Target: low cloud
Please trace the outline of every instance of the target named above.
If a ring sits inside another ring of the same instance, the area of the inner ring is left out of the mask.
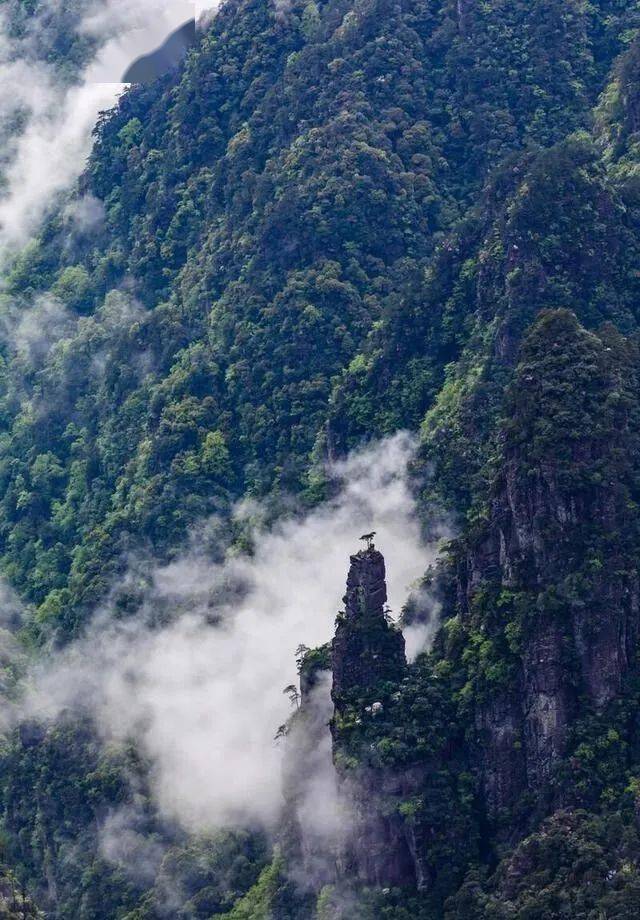
[[[155,50],[176,29],[187,21],[196,17],[196,4],[187,0],[144,0],[133,4],[125,0],[103,0],[84,19],[82,29],[90,35],[103,37],[103,45],[87,72],[86,79],[97,83],[118,83],[131,63],[139,57]]]
[[[93,231],[102,225],[105,217],[105,209],[103,203],[92,194],[88,193],[71,201],[65,208],[63,214],[68,223],[68,229],[73,237],[81,237]]]
[[[29,93],[19,92],[20,101],[28,115],[25,129],[10,141],[11,160],[4,170],[5,193],[0,202],[0,244],[7,255],[23,245],[36,229],[56,195],[73,184],[83,167],[90,151],[92,130],[99,112],[112,106],[117,99],[118,87],[87,83],[64,90],[56,85],[55,76],[40,66],[28,79]],[[0,83],[12,85],[25,77],[17,73],[21,62],[16,65],[0,64]]]
[[[149,834],[147,823],[143,814],[133,806],[124,806],[109,812],[100,825],[98,833],[99,853],[108,861],[117,866],[130,877],[143,884],[151,884],[155,879],[166,850],[166,846]]]
[[[53,344],[70,335],[75,327],[76,317],[68,311],[59,299],[50,294],[37,296],[31,305],[26,307],[11,301],[4,303],[0,312],[0,339],[12,352],[25,360],[31,368],[39,366],[47,356]]]
[[[343,850],[353,819],[349,801],[341,792],[332,756],[332,741],[328,723],[333,713],[331,694],[332,675],[329,670],[316,676],[313,688],[305,695],[304,706],[293,721],[286,738],[287,750],[286,795],[289,812],[294,821],[299,839],[296,860],[288,866],[289,874],[301,888],[319,889],[335,880],[337,855]]]
[[[12,588],[0,579],[0,730],[4,731],[10,727],[11,721],[11,700],[15,697],[18,681],[26,666],[26,658],[24,650],[16,640],[15,635],[23,623],[23,606]]]
[[[0,199],[0,248],[3,260],[23,244],[35,230],[56,194],[73,183],[84,165],[90,149],[91,133],[99,111],[115,104],[119,87],[91,84],[81,78],[73,84],[63,78],[58,66],[47,58],[53,57],[47,35],[55,30],[57,11],[45,2],[40,12],[28,20],[28,28],[16,38],[11,27],[11,17],[15,15],[15,8],[8,4],[0,13],[0,120],[3,149],[2,192]]]
[[[25,707],[29,715],[55,717],[64,707],[89,707],[106,739],[134,738],[151,762],[153,788],[162,812],[193,831],[256,822],[268,827],[276,820],[282,803],[281,747],[273,743],[274,731],[291,713],[282,689],[295,676],[295,650],[300,643],[312,647],[330,640],[343,593],[349,557],[358,547],[358,534],[376,528],[377,544],[386,557],[390,603],[399,611],[410,587],[434,559],[435,547],[422,544],[407,469],[415,443],[402,433],[333,467],[330,474],[340,485],[335,498],[302,518],[290,516],[267,531],[258,527],[254,534],[255,555],[237,556],[217,565],[194,544],[172,565],[147,569],[143,609],[134,619],[117,620],[108,608],[98,615],[85,637],[39,669]],[[317,795],[329,795],[321,775]],[[130,587],[138,581],[135,572],[128,577]]]
[[[432,591],[424,587],[420,587],[412,593],[412,601],[414,608],[418,613],[414,615],[416,619],[402,629],[405,639],[405,648],[408,661],[412,662],[422,653],[430,649],[439,626],[442,604]]]
[[[7,4],[0,12],[0,190],[0,266],[22,247],[35,232],[58,195],[73,186],[86,163],[91,147],[93,130],[100,112],[111,108],[125,89],[120,76],[133,59],[153,49],[175,28],[194,14],[194,4],[180,0],[100,0],[81,3],[73,15],[55,0],[44,0],[34,15],[25,18],[15,4]],[[86,40],[87,49],[92,48],[83,66],[70,79],[70,62],[56,60],[56,30],[60,29],[63,15],[67,28]],[[24,27],[17,33],[12,26],[12,17],[22,15]]]

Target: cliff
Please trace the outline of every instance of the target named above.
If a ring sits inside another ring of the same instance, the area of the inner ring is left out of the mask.
[[[583,331],[572,314],[559,311],[542,315],[525,340],[507,405],[510,416],[503,429],[503,447],[487,521],[478,539],[470,542],[461,579],[461,614],[498,643],[508,637],[510,671],[502,686],[486,684],[475,715],[487,809],[494,818],[505,807],[512,807],[526,790],[536,793],[548,790],[556,768],[570,748],[572,725],[588,713],[602,712],[618,698],[636,668],[640,618],[636,520],[638,419],[633,346],[609,330],[598,336]],[[556,789],[555,795],[562,801],[565,792]]]
[[[338,615],[331,649],[333,717],[331,723],[334,761],[338,775],[340,792],[346,802],[348,826],[339,860],[340,875],[375,885],[415,883],[415,874],[407,840],[394,806],[411,785],[411,778],[403,773],[373,766],[364,752],[368,725],[373,729],[376,722],[386,721],[391,692],[398,684],[407,670],[403,635],[388,619],[385,613],[387,596],[384,556],[372,546],[351,556],[343,612]]]
[[[403,635],[387,619],[385,612],[387,597],[384,557],[372,547],[351,556],[346,593],[343,599],[345,611],[338,616],[331,657],[333,678],[332,695],[338,717],[344,712],[345,701],[361,698],[376,691],[383,682],[400,680],[406,665]],[[371,707],[381,701],[370,699]]]
[[[373,547],[351,556],[344,611],[339,614],[331,647],[333,760],[345,811],[344,835],[335,851],[335,878],[379,887],[400,886],[420,892],[437,913],[443,892],[454,889],[470,866],[526,839],[491,883],[506,901],[505,875],[519,867],[524,892],[529,883],[520,854],[545,854],[546,836],[562,826],[574,828],[578,849],[585,821],[572,810],[601,807],[607,796],[622,795],[640,738],[633,708],[640,676],[636,642],[640,631],[638,498],[640,422],[636,343],[607,326],[589,333],[571,312],[543,311],[522,341],[506,395],[484,512],[462,538],[453,542],[430,582],[441,594],[444,620],[431,653],[408,665],[402,635],[385,617],[386,588],[383,556]],[[461,889],[450,916],[467,917]],[[493,887],[477,898],[491,904]],[[636,835],[634,811],[626,817]],[[597,831],[606,835],[607,817]],[[635,835],[628,845],[635,852]]]
[[[290,861],[274,857],[262,836],[237,830],[211,840],[157,826],[152,763],[143,749],[120,755],[71,713],[42,733],[27,726],[0,746],[0,811],[7,856],[52,918],[159,920],[168,910],[203,920],[212,916],[380,920],[553,916],[639,917],[640,695],[638,688],[638,330],[640,326],[639,7],[625,0],[512,0],[500,3],[447,0],[233,0],[222,4],[178,70],[123,95],[117,107],[100,118],[87,168],[73,193],[60,195],[26,249],[3,272],[0,302],[0,569],[25,604],[23,635],[31,651],[71,641],[110,597],[118,616],[136,617],[145,597],[122,569],[139,555],[170,563],[213,516],[237,551],[247,548],[247,531],[235,513],[238,501],[265,502],[265,521],[322,503],[331,494],[324,463],[403,429],[421,440],[415,472],[417,514],[427,523],[435,505],[445,509],[457,532],[440,565],[442,619],[432,651],[407,664],[399,631],[384,618],[384,562],[374,549],[355,554],[333,646],[302,666],[302,706],[290,726],[287,792],[291,802]],[[45,59],[68,81],[88,52],[76,3],[8,0],[3,20],[33,73]],[[133,878],[104,857],[100,821],[132,798],[150,818],[141,842],[168,848],[160,866]],[[330,776],[346,809],[340,827],[307,820],[329,810],[307,793]],[[30,132],[27,112],[6,122],[7,163]],[[351,888],[335,908],[324,887]]]
[[[344,815],[343,835],[336,853],[336,877],[338,881],[419,891],[436,903],[459,871],[459,864],[475,846],[475,832],[470,828],[468,805],[463,804],[465,780],[460,782],[465,754],[444,685],[427,669],[406,664],[403,633],[385,614],[386,590],[384,558],[374,547],[351,556],[343,611],[338,615],[331,650],[333,717],[330,724],[333,743],[333,759]]]

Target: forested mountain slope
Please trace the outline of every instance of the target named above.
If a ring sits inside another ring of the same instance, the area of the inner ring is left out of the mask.
[[[306,488],[312,450],[320,454],[329,401],[352,400],[345,422],[360,437],[419,423],[443,382],[443,368],[461,352],[478,305],[465,303],[453,317],[446,283],[473,285],[470,256],[447,234],[480,198],[489,171],[522,147],[557,143],[571,130],[588,127],[609,66],[638,15],[630,3],[615,9],[569,4],[487,6],[434,4],[292,7],[285,16],[264,3],[225,6],[180,75],[126,95],[117,111],[103,119],[81,191],[94,205],[95,218],[65,236],[65,210],[53,217],[13,270],[7,293],[19,299],[50,291],[67,311],[44,320],[44,335],[64,337],[44,363],[37,342],[8,357],[3,409],[8,435],[2,468],[5,572],[40,609],[40,619],[71,628],[82,602],[93,602],[107,583],[113,558],[133,534],[170,545],[206,502],[217,504],[246,491]],[[544,177],[544,165],[529,165],[543,182],[561,182],[573,156],[560,150],[551,155],[555,176]],[[515,161],[492,195],[518,194]],[[558,239],[578,283],[598,284],[581,270]],[[396,349],[373,360],[369,336]],[[357,392],[368,374],[378,379],[382,393]],[[555,188],[539,189],[548,209],[558,207]],[[608,258],[633,258],[623,237]],[[585,209],[599,191],[585,178]],[[521,223],[537,204],[523,200]],[[576,232],[590,232],[576,214]],[[82,317],[69,333],[64,322]],[[568,176],[567,207],[574,205]],[[483,199],[484,216],[496,207]]]
[[[309,508],[328,497],[325,461],[404,428],[421,434],[415,473],[421,515],[447,514],[458,533],[427,582],[443,611],[433,650],[385,675],[361,674],[344,699],[334,696],[333,751],[338,773],[356,804],[381,787],[380,823],[403,850],[387,879],[385,863],[354,858],[305,889],[290,870],[299,841],[286,823],[278,849],[252,830],[195,839],[163,823],[148,799],[148,766],[133,748],[106,749],[86,723],[68,715],[50,726],[23,725],[4,744],[1,782],[8,855],[52,917],[330,918],[635,917],[640,909],[638,798],[640,743],[636,714],[640,617],[638,506],[640,419],[637,328],[640,315],[640,5],[622,0],[292,1],[228,0],[177,73],[129,92],[100,121],[87,168],[72,196],[55,207],[37,236],[10,266],[0,302],[4,327],[0,381],[0,570],[28,607],[21,639],[32,648],[63,645],[80,633],[109,591],[121,613],[135,616],[142,589],[116,579],[136,551],[171,561],[194,523],[215,512],[224,520],[241,497],[263,498],[273,516],[292,499]],[[132,881],[98,852],[97,828],[111,805],[143,803],[138,832],[168,847],[160,871]],[[302,681],[330,664],[326,648],[301,656]],[[385,718],[361,722],[361,709],[379,694]],[[312,724],[303,697],[298,724]]]

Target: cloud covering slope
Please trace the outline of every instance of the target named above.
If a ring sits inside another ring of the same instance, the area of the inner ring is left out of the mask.
[[[62,75],[59,62],[51,60],[52,35],[63,6],[62,0],[44,0],[37,14],[29,20],[26,32],[17,37],[11,27],[11,5],[0,8],[0,117],[4,187],[0,196],[0,265],[34,233],[56,195],[73,184],[85,165],[91,146],[91,134],[99,113],[113,106],[124,87],[118,80],[132,60],[156,47],[174,29],[194,14],[194,6],[186,0],[100,0],[84,3],[75,27],[77,34],[93,40],[94,52],[71,81]]]
[[[155,793],[163,812],[195,830],[244,822],[273,823],[281,804],[281,749],[273,742],[274,732],[291,710],[281,690],[295,678],[295,649],[301,642],[312,647],[332,638],[334,618],[341,604],[350,554],[358,549],[359,534],[374,527],[387,562],[390,604],[397,613],[406,597],[409,585],[422,574],[436,551],[422,545],[406,471],[413,445],[408,435],[399,435],[342,462],[331,472],[342,482],[338,497],[303,518],[284,520],[268,532],[256,533],[256,552],[252,558],[238,556],[215,566],[194,548],[170,566],[155,569],[143,616],[132,622],[115,621],[108,611],[99,616],[89,634],[40,672],[27,706],[32,714],[53,716],[63,708],[89,705],[106,737],[135,737],[153,763]],[[160,628],[149,625],[159,609],[187,610]]]

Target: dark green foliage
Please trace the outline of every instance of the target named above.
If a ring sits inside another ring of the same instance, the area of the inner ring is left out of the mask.
[[[10,56],[23,57],[43,61],[55,70],[57,78],[66,82],[77,80],[79,71],[91,58],[100,42],[83,27],[82,19],[89,12],[90,4],[85,0],[65,0],[54,7],[41,0],[6,0],[3,4],[3,15],[7,18],[2,30],[13,45]]]
[[[160,920],[170,915],[188,920],[208,920],[209,916],[224,914],[255,882],[270,853],[263,835],[242,831],[223,831],[207,836],[190,836],[161,821],[155,813],[148,784],[148,768],[131,746],[104,745],[91,723],[67,714],[50,726],[26,722],[5,745],[0,757],[3,779],[2,826],[6,836],[6,855],[11,865],[18,866],[21,877],[31,880],[39,905],[47,908],[48,916],[84,920],[106,920],[113,917],[138,916],[147,920]],[[110,833],[115,841],[110,849],[108,843]]]
[[[542,920],[546,918],[574,918],[584,920],[599,917],[609,920],[631,920],[640,908],[640,882],[638,878],[639,840],[637,826],[629,814],[609,813],[597,818],[582,811],[561,811],[523,842],[499,867],[487,885],[478,873],[472,871],[459,892],[447,905],[446,920],[507,920]]]
[[[143,897],[138,915],[151,918],[167,916],[167,901],[173,902],[175,915],[183,920],[206,920],[213,916],[222,916],[256,884],[269,853],[263,837],[243,832],[222,831],[214,835],[190,838],[167,849],[160,864],[152,890]]]
[[[231,0],[222,9],[178,73],[130,92],[99,123],[90,162],[77,191],[96,211],[95,224],[79,233],[67,208],[57,209],[8,272],[0,303],[5,334],[0,353],[0,569],[30,606],[25,632],[30,641],[66,640],[78,632],[136,548],[169,559],[195,521],[214,513],[225,520],[237,497],[295,495],[304,504],[326,497],[321,465],[327,457],[404,427],[423,432],[416,472],[423,510],[436,498],[461,525],[445,564],[444,622],[431,655],[348,700],[336,726],[341,770],[425,771],[421,792],[389,803],[408,825],[431,828],[424,852],[434,874],[428,893],[329,888],[318,896],[302,895],[261,838],[242,832],[195,840],[160,825],[144,793],[140,833],[162,851],[150,877],[135,880],[100,854],[97,829],[108,810],[132,803],[131,774],[146,791],[146,770],[133,752],[104,750],[89,727],[65,718],[42,734],[11,740],[3,754],[1,789],[10,858],[56,917],[150,920],[166,916],[166,888],[177,898],[174,917],[294,920],[310,917],[441,918],[443,901],[469,873],[447,910],[453,917],[636,916],[638,843],[632,815],[640,755],[632,686],[604,713],[586,705],[567,623],[578,606],[605,618],[607,577],[630,585],[638,566],[638,307],[640,291],[639,82],[638,5],[617,0],[511,0],[504,2],[296,0],[283,12],[265,0]],[[553,780],[562,799],[592,811],[553,817],[490,874],[497,843],[485,824],[474,752],[477,711],[499,695],[517,689],[525,643],[542,619],[561,626],[577,711],[566,757]],[[464,562],[493,529],[506,479],[524,493],[552,469],[559,495],[581,509],[568,539],[551,514],[541,524],[544,545],[557,549],[544,563],[521,558],[507,585],[488,569],[470,589]],[[73,4],[62,7],[43,49],[71,80],[88,52]],[[26,38],[32,16],[52,17],[48,6],[10,3],[11,30]],[[325,648],[300,655],[303,692],[329,663]],[[385,704],[379,717],[365,712],[375,697]],[[121,600],[122,611],[136,611],[134,595]]]
[[[337,3],[293,6],[286,17],[258,1],[226,5],[178,75],[126,95],[115,113],[104,117],[81,191],[102,201],[106,220],[61,248],[70,218],[55,214],[14,267],[8,290],[21,301],[49,288],[72,314],[91,314],[91,323],[67,330],[36,375],[31,362],[11,360],[1,408],[11,433],[1,450],[0,550],[4,570],[41,610],[41,620],[69,631],[103,590],[123,551],[142,537],[164,552],[205,509],[223,511],[229,492],[305,489],[310,466],[327,451],[408,425],[415,427],[441,387],[444,370],[470,337],[478,266],[468,250],[477,244],[479,228],[473,219],[456,243],[442,243],[431,266],[430,254],[500,158],[533,142],[546,145],[589,123],[589,111],[625,29],[635,24],[635,6],[603,16],[576,6],[546,1],[458,13],[449,3],[415,3],[404,9],[381,2],[351,10]],[[619,216],[602,195],[597,172],[572,145],[553,167],[539,162],[538,196],[550,207],[585,205],[572,224],[600,253],[604,248],[617,275],[622,251],[633,260],[628,237],[612,247]],[[554,249],[535,244],[555,270],[561,253],[572,278],[603,286],[599,255],[600,283],[573,256],[587,251],[581,239],[567,251],[568,213]],[[32,501],[31,465],[41,453],[51,453],[62,467],[48,500]],[[114,291],[125,281],[141,307],[113,308]],[[546,215],[538,233],[553,225],[553,215]],[[539,183],[565,183],[564,193]],[[580,294],[569,289],[563,306]],[[216,437],[216,461],[207,446]]]
[[[64,718],[48,730],[37,724],[26,723],[2,755],[3,789],[3,825],[9,835],[11,861],[21,866],[28,877],[42,880],[36,893],[45,905],[53,892],[46,892],[47,866],[55,862],[58,897],[55,907],[57,917],[74,916],[95,919],[112,915],[105,911],[105,905],[111,905],[111,911],[134,904],[141,891],[120,870],[99,856],[96,823],[104,819],[110,810],[127,804],[130,799],[128,771],[140,771],[134,752],[104,750],[90,725],[71,718]]]

